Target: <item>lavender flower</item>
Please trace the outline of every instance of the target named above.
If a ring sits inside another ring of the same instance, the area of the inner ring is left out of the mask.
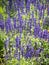
[[[21,18],[19,22],[20,22],[20,26],[21,28],[23,24],[23,20]]]
[[[20,46],[20,38],[18,37],[16,37],[16,48],[19,48]]]
[[[20,6],[21,1],[20,0],[16,0],[17,5],[17,9],[21,9],[20,8],[21,4]]]
[[[42,10],[43,6],[42,8],[42,4],[38,3],[37,6],[37,7],[39,11]]]
[[[23,12],[24,14],[24,0],[22,0],[21,3],[22,14]]]
[[[14,58],[17,58],[15,59],[20,60],[20,51],[19,53],[17,48],[14,54]]]
[[[5,23],[6,32],[9,33],[7,32],[12,31],[12,27],[11,20],[12,19],[8,18]]]
[[[44,30],[43,33],[43,37],[46,41],[48,35],[48,31],[46,30]]]
[[[30,11],[30,0],[27,0],[26,5],[26,10]]]
[[[18,52],[18,55],[17,59],[20,60],[20,52]]]
[[[18,54],[18,49],[16,49],[14,53],[14,58],[17,58]]]
[[[34,29],[34,36],[37,37],[38,37],[38,36],[40,29],[40,25],[39,24],[35,26]]]
[[[18,14],[18,19],[19,23],[18,21],[19,25],[19,30],[21,33],[22,30],[23,22],[22,18],[20,14]]]
[[[28,45],[26,50],[25,57],[26,58],[31,58],[34,54],[34,48],[32,48]]]
[[[36,20],[37,19],[33,18],[33,26],[36,26]]]
[[[4,30],[4,21],[1,21],[0,19],[0,28]]]
[[[43,14],[41,9],[39,12],[39,18],[40,20]]]
[[[39,56],[42,50],[43,52],[43,49],[42,48],[38,48],[35,52],[35,56]]]
[[[38,36],[40,38],[44,37],[43,36],[43,32],[44,31],[40,30]]]
[[[18,3],[14,2],[14,10],[17,11],[17,4]]]
[[[9,48],[10,38],[7,38],[5,41],[4,46],[5,44],[6,55],[7,53],[7,49]]]
[[[32,27],[32,20],[30,19],[28,23],[30,30]]]
[[[16,21],[16,18],[13,19],[14,23],[14,28],[16,29],[17,28],[16,23],[17,19]]]
[[[49,41],[49,32],[47,37],[48,39],[48,43]]]
[[[35,6],[36,4],[36,0],[31,0],[31,4],[32,2]]]
[[[24,47],[21,47],[20,49],[22,56],[23,57],[25,53],[24,52]]]
[[[22,27],[19,27],[19,32],[22,33]]]

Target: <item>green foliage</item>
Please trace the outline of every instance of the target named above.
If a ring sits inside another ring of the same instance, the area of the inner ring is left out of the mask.
[[[4,56],[3,55],[4,55],[4,35],[2,33],[0,33],[0,63],[3,63],[4,62]],[[0,31],[1,32],[1,31]]]
[[[4,48],[4,44],[2,40],[0,38],[0,63],[4,60],[3,57],[4,51],[3,46]]]

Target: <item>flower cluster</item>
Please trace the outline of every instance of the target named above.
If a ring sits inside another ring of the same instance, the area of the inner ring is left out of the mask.
[[[34,28],[34,36],[37,37],[47,40],[49,40],[49,33],[46,29],[44,30],[41,29],[39,25],[36,25]]]

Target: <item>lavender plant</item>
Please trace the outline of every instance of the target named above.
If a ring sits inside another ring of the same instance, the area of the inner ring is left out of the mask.
[[[0,14],[2,14],[3,18],[1,16],[0,20],[1,18],[0,23],[0,38],[2,37],[2,39],[1,38],[0,41],[0,49],[1,47],[0,53],[2,49],[4,49],[3,54],[5,62],[5,64],[3,64],[3,61],[2,64],[4,65],[49,65],[49,33],[47,29],[49,29],[49,23],[48,25],[49,21],[48,23],[49,19],[48,21],[49,17],[48,19],[48,13],[46,12],[48,12],[47,8],[48,10],[47,4],[48,6],[48,1],[44,0],[45,1],[39,0],[5,0],[3,1],[4,0],[0,1],[0,3],[3,5],[0,5]],[[3,14],[6,15],[6,18],[4,18]],[[3,39],[4,43],[2,42],[2,41]],[[4,45],[4,46],[1,44],[3,43]]]

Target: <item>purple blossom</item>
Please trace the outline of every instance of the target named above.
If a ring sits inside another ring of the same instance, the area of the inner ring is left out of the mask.
[[[35,26],[34,29],[34,36],[37,37],[38,37],[39,32],[41,29],[39,24]]]
[[[7,38],[5,42],[5,46],[6,44],[8,47],[10,39],[11,38]]]
[[[32,47],[29,46],[31,45],[27,45],[25,56],[25,58],[31,58],[34,54],[34,48]]]
[[[37,19],[33,18],[33,26],[36,26],[36,20]]]
[[[14,10],[17,11],[17,4],[18,3],[14,2]]]
[[[7,50],[9,46],[10,40],[10,38],[7,38],[4,43],[6,52],[7,55]]]
[[[34,12],[32,12],[32,13],[31,16],[32,14],[32,19],[34,19]]]
[[[17,58],[15,59],[20,60],[20,52],[18,52],[17,48],[14,54],[14,58]]]
[[[21,4],[22,12],[23,14],[24,12],[24,6],[25,8],[24,4],[24,0],[22,0]]]
[[[24,52],[24,48],[23,45],[20,49],[22,56],[23,57],[25,53]]]
[[[42,53],[40,52],[44,50],[42,48],[38,48],[35,52],[35,56],[39,56],[39,54]]]
[[[19,32],[22,33],[22,27],[19,27]]]
[[[12,31],[12,25],[10,17],[9,19],[8,17],[5,23],[6,32],[9,33],[7,32]]]
[[[46,4],[42,4],[42,9],[45,10],[46,8]]]
[[[20,43],[20,38],[18,37],[16,37],[16,48],[19,48],[21,44]]]
[[[20,7],[23,11],[24,7],[24,0],[21,0],[20,5]]]
[[[43,14],[42,10],[40,10],[39,13],[39,18],[40,20]]]
[[[21,1],[20,0],[16,0],[17,6],[17,10],[20,9],[21,3]]]
[[[21,18],[19,22],[20,22],[20,26],[21,28],[23,24],[23,20]]]
[[[44,31],[40,30],[38,36],[40,38],[44,37],[43,36],[43,32]]]
[[[17,59],[20,60],[20,52],[18,52],[18,55]]]
[[[28,23],[30,30],[32,27],[32,20],[30,19]]]
[[[23,21],[22,25],[22,29],[25,29],[26,25],[26,21]]]
[[[16,29],[17,28],[16,23],[17,19],[16,21],[16,18],[13,19],[14,23],[14,28]]]
[[[45,39],[46,40],[48,35],[48,31],[46,30],[44,30],[43,33],[43,39]]]
[[[19,29],[23,30],[22,29],[23,25],[23,21],[21,16],[22,15],[18,14],[18,17]]]
[[[30,11],[30,0],[27,0],[26,3],[26,12],[27,10]]]
[[[49,41],[49,32],[47,37],[48,39],[48,43]]]
[[[32,2],[35,6],[36,4],[36,0],[31,0],[31,4]]]
[[[0,19],[0,28],[4,30],[4,21],[1,21]]]
[[[42,4],[38,3],[37,6],[37,7],[39,11],[43,9],[43,8]]]

